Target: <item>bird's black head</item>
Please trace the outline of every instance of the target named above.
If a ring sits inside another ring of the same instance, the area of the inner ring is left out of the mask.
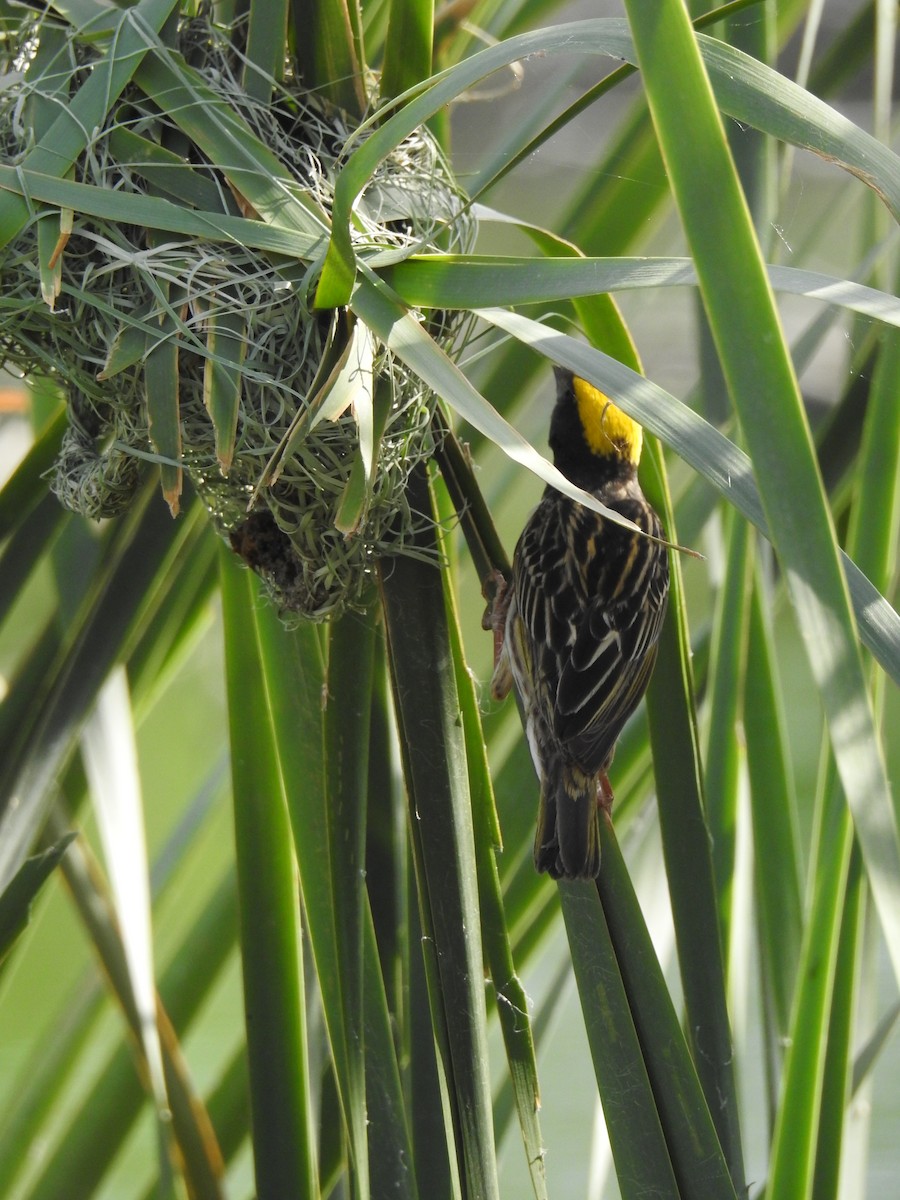
[[[557,398],[551,421],[549,442],[556,466],[574,482],[592,483],[599,477],[632,472],[637,469],[642,447],[642,428],[597,389],[570,371],[555,366]]]

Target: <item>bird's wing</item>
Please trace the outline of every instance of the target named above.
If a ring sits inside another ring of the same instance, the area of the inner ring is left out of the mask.
[[[665,548],[639,535],[623,531],[624,536],[611,545],[608,536],[604,538],[604,561],[587,570],[590,598],[559,676],[555,702],[555,734],[584,768],[597,772],[605,767],[623,726],[641,698],[653,666],[668,593],[668,562]],[[659,523],[647,507],[630,514],[642,528],[659,536]]]
[[[514,559],[515,607],[520,624],[518,654],[520,667],[525,667],[528,677],[524,682],[550,725],[561,670],[571,651],[578,616],[585,602],[574,593],[569,576],[568,549],[563,516],[558,502],[546,502],[539,505],[520,537]]]

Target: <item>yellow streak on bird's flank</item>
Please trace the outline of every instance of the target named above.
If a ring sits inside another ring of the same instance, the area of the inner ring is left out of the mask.
[[[594,453],[604,456],[614,456],[636,465],[640,459],[642,447],[642,427],[613,404],[610,399],[582,378],[574,377],[574,392],[580,418],[588,444]]]

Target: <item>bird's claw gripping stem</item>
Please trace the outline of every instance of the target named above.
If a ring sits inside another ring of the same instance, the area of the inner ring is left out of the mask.
[[[507,613],[511,596],[509,582],[501,571],[495,568],[483,581],[482,594],[488,602],[482,620],[482,629],[493,632],[494,650],[494,665],[496,666],[499,660],[504,638]]]

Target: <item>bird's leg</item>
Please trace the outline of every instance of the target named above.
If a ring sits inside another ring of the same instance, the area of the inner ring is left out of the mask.
[[[495,668],[499,661],[505,633],[506,619],[511,595],[508,581],[502,572],[494,568],[483,582],[482,593],[488,602],[482,620],[482,629],[493,632],[494,648],[494,662]]]
[[[597,792],[598,807],[610,819],[614,796],[611,785],[606,771],[602,771],[598,779]]]
[[[506,698],[513,686],[513,679],[511,665],[505,641],[505,634],[509,607],[512,593],[506,577],[498,570],[494,570],[483,583],[483,593],[489,601],[482,620],[482,627],[493,632],[494,668],[491,683],[491,693],[494,699],[501,700]]]

